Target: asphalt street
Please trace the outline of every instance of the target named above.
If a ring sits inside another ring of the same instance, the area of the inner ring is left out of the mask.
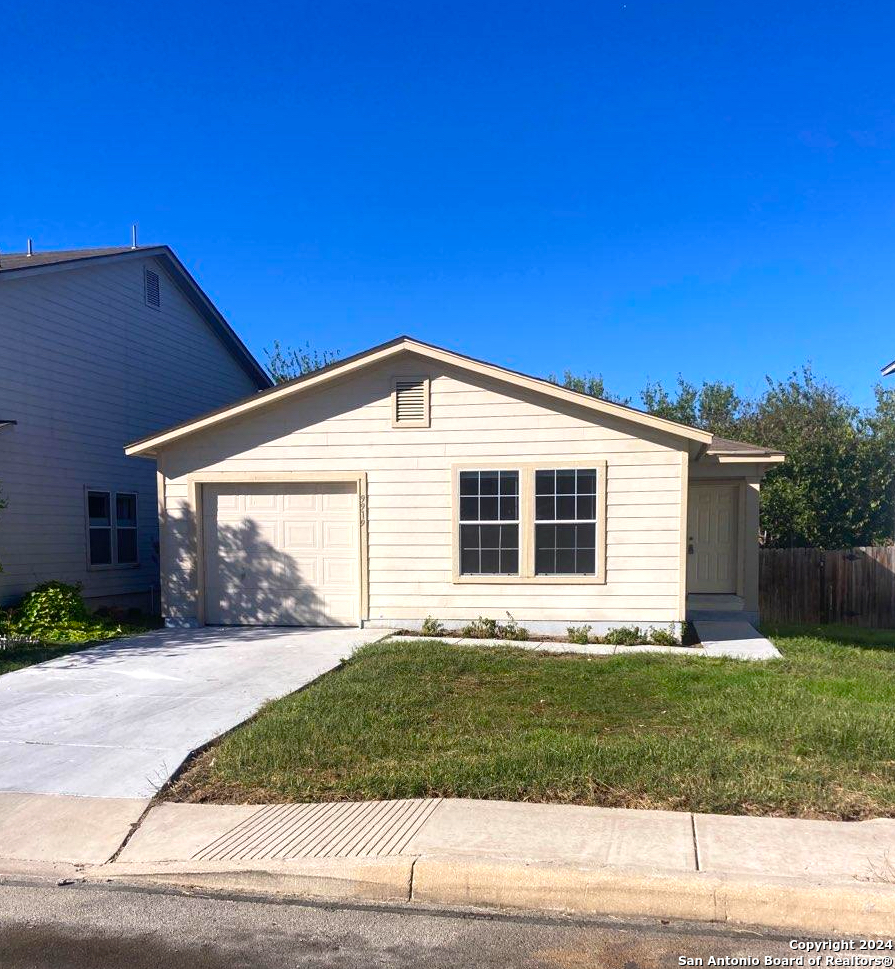
[[[340,906],[137,890],[80,884],[64,885],[10,880],[0,880],[0,965],[5,969],[90,969],[111,967],[131,969],[271,969],[284,967],[371,967],[484,967],[540,969],[646,969],[679,966],[679,957],[737,957],[794,956],[786,936],[767,932],[651,920],[588,921],[457,912],[406,907]]]

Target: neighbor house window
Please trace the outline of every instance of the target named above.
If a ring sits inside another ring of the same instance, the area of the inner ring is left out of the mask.
[[[519,575],[519,471],[485,470],[481,471],[462,471],[459,475],[459,547],[460,573],[466,575]]]
[[[597,490],[597,469],[560,469],[555,470],[537,470],[535,474],[535,559],[534,570],[536,575],[596,575]]]
[[[138,564],[137,517],[137,497],[136,493],[87,490],[88,559],[90,567]]]

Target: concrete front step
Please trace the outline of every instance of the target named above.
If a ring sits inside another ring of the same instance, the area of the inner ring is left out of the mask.
[[[720,656],[748,660],[764,660],[781,658],[781,654],[773,644],[756,630],[750,623],[740,620],[727,619],[722,621],[696,621],[694,626],[707,656]]]

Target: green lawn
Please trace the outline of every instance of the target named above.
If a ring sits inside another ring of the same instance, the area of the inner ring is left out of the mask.
[[[259,715],[200,756],[170,793],[175,799],[230,802],[443,796],[562,802],[610,806],[853,819],[895,814],[895,632],[829,629],[769,630],[785,658],[765,663],[649,655],[603,657],[539,654],[512,648],[456,647],[430,641],[366,646],[347,663],[302,691],[267,705]]]
[[[125,636],[139,634],[157,626],[153,620],[148,620],[140,625],[108,624],[110,628],[104,628],[98,623],[90,627],[92,634],[86,634],[80,629],[68,631],[64,628],[60,628],[54,633],[58,641],[41,641],[37,643],[19,643],[8,648],[0,648],[0,675],[75,652],[94,647],[110,640]]]
[[[0,675],[86,648],[86,646],[96,644],[72,643],[41,643],[34,645],[19,645],[6,649],[0,649]]]

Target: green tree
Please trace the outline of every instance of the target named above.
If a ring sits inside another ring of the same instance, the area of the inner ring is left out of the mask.
[[[761,529],[764,543],[771,547],[797,546],[835,548],[892,543],[895,526],[895,389],[876,387],[874,404],[865,410],[854,405],[837,387],[817,377],[808,365],[780,382],[767,378],[766,389],[752,398],[742,398],[730,383],[705,381],[698,385],[680,376],[670,391],[659,382],[647,383],[639,397],[644,410],[718,435],[784,451],[788,460],[771,468],[763,480],[761,496]],[[586,379],[566,374],[566,385],[588,392]]]
[[[274,383],[283,383],[323,368],[335,362],[339,356],[338,352],[312,350],[308,342],[303,348],[285,347],[275,340],[271,349],[264,348],[267,359],[267,368]]]
[[[589,372],[578,375],[567,369],[560,380],[556,374],[550,374],[547,379],[553,383],[571,390],[605,400],[629,406],[630,399],[612,394],[605,386],[604,380],[601,374],[593,374]]]

